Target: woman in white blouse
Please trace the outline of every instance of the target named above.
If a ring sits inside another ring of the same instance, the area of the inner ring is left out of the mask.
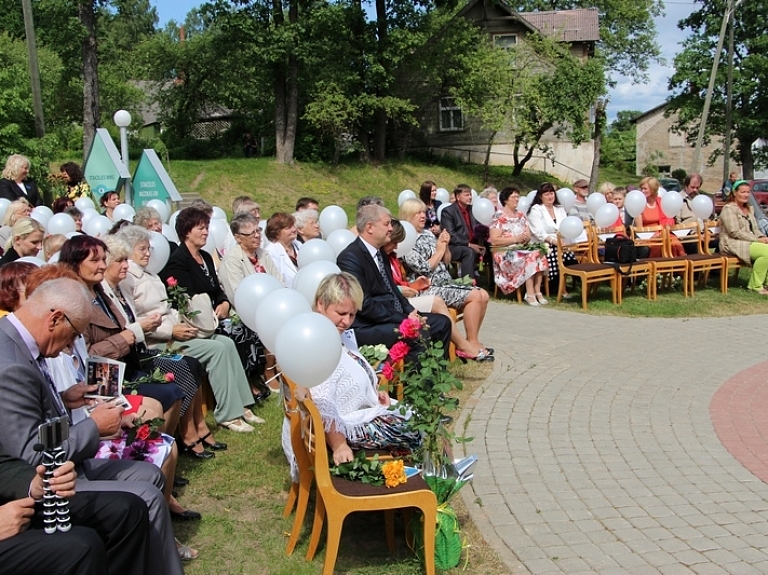
[[[266,250],[282,275],[284,285],[289,288],[293,288],[293,280],[298,271],[298,252],[301,245],[297,240],[297,231],[294,216],[283,212],[279,212],[272,215],[267,222],[265,233],[267,238],[271,243],[267,246]]]
[[[559,204],[553,183],[545,182],[540,185],[530,207],[528,218],[529,227],[534,240],[545,243],[550,246],[547,258],[549,265],[549,280],[556,285],[559,280],[559,270],[557,262],[557,233],[562,222],[567,216],[565,209]],[[564,263],[568,265],[577,262],[572,252],[565,252],[563,256]],[[569,297],[569,294],[564,294],[564,297]]]

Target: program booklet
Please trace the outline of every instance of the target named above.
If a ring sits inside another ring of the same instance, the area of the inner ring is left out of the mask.
[[[122,388],[126,364],[119,361],[97,356],[91,356],[87,361],[86,384],[90,386],[94,385],[98,386],[95,392],[91,394],[86,394],[84,398],[98,400],[98,402],[108,402],[120,405],[129,410],[131,406],[122,393]],[[90,412],[90,409],[85,409]]]

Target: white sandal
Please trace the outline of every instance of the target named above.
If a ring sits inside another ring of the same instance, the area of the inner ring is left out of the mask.
[[[182,561],[188,561],[196,559],[199,555],[199,551],[181,543],[176,538],[177,553],[178,551],[179,556]]]
[[[526,294],[524,298],[525,302],[529,305],[533,307],[537,307],[540,305],[535,295],[530,296]]]
[[[537,301],[540,305],[546,305],[550,302],[548,300],[544,298],[541,292],[538,293],[534,295]]]
[[[246,433],[253,432],[254,428],[240,418],[237,418],[232,420],[220,423],[219,425],[232,431],[240,433]]]

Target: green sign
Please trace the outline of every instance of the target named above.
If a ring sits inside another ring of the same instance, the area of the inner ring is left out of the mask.
[[[160,200],[170,205],[172,202],[181,201],[182,199],[176,187],[153,149],[144,149],[132,179],[133,199],[133,205],[137,208],[145,205],[152,200]]]
[[[91,189],[97,203],[103,194],[109,191],[115,191],[119,193],[124,184],[130,177],[130,173],[123,163],[120,154],[106,129],[98,128],[84,166],[84,176]]]

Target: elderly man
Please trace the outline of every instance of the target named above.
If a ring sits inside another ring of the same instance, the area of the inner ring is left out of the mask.
[[[573,183],[573,190],[575,193],[575,198],[574,205],[568,213],[569,216],[572,215],[579,217],[583,221],[592,221],[593,217],[588,208],[587,203],[587,199],[589,195],[589,182],[584,179],[580,179]]]
[[[56,391],[55,384],[44,361],[44,357],[54,357],[73,342],[89,324],[92,306],[88,292],[83,285],[74,280],[62,278],[45,282],[33,292],[21,308],[0,321],[0,402],[3,407],[3,415],[0,419],[0,451],[34,464],[40,464],[41,455],[33,449],[37,439],[37,427],[49,419],[68,415],[67,408],[82,407],[86,385],[74,386],[60,396]],[[133,461],[92,459],[98,449],[100,436],[110,436],[120,429],[122,409],[111,404],[101,404],[91,411],[91,417],[70,427],[69,439],[62,445],[68,456],[77,466],[80,491],[112,491],[133,493],[143,499],[148,508],[150,524],[149,573],[183,575],[170,520],[170,514],[162,493],[164,478],[159,469],[148,463]]]
[[[358,344],[383,344],[390,348],[397,340],[398,336],[395,330],[406,316],[417,317],[418,313],[395,286],[387,255],[380,249],[389,243],[392,229],[390,212],[383,206],[372,204],[361,207],[357,212],[356,223],[359,236],[338,255],[337,263],[341,270],[353,274],[360,282],[364,295],[363,306],[352,325]],[[428,337],[434,341],[442,341],[446,354],[450,340],[451,322],[447,317],[439,314],[423,314],[427,321]],[[419,350],[412,350],[413,356],[417,355]]]
[[[459,184],[453,191],[455,202],[442,209],[440,219],[441,227],[450,234],[449,248],[452,261],[459,261],[459,275],[474,278],[478,257],[484,254],[485,248],[475,242],[474,230],[478,223],[472,214],[472,190],[467,184]]]
[[[0,575],[36,575],[42,573],[68,575],[102,575],[106,573],[125,575],[144,575],[147,566],[148,524],[146,507],[138,497],[129,493],[75,493],[76,473],[74,463],[67,462],[55,471],[49,482],[52,492],[67,499],[72,526],[70,531],[47,535],[42,529],[42,515],[34,508],[43,498],[44,466],[36,468],[21,460],[0,453]]]
[[[675,218],[678,223],[685,223],[696,222],[698,218],[693,211],[691,206],[694,198],[699,194],[701,186],[703,182],[701,175],[694,173],[687,175],[684,181],[684,188],[681,192],[683,199],[683,204],[680,212]],[[692,243],[683,244],[686,254],[695,254],[698,250],[696,245]],[[718,243],[713,240],[713,244],[709,247],[716,248]]]

